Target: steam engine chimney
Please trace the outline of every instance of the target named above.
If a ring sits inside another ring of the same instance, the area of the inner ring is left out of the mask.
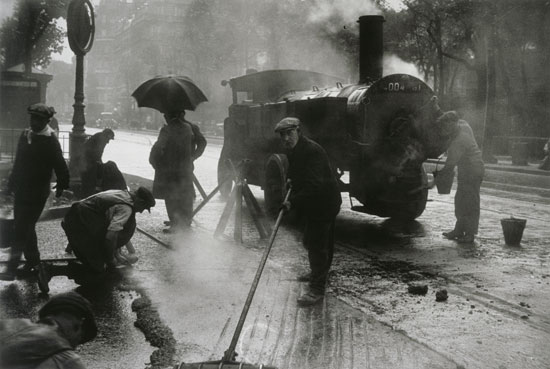
[[[359,84],[364,84],[368,82],[377,80],[381,78],[383,73],[383,27],[384,17],[377,15],[368,15],[366,16],[361,16],[358,21],[359,25]]]

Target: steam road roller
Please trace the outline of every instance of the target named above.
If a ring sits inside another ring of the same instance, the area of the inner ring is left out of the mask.
[[[285,117],[296,117],[301,120],[303,133],[317,142],[326,150],[339,181],[340,189],[357,201],[353,210],[379,216],[405,220],[415,219],[424,211],[428,195],[427,180],[422,164],[427,158],[436,158],[445,151],[448,144],[436,123],[436,119],[441,113],[432,89],[420,79],[407,74],[395,74],[384,76],[382,68],[383,46],[382,34],[384,18],[380,16],[360,16],[359,21],[359,83],[347,85],[339,77],[303,70],[269,70],[251,73],[222,82],[232,88],[233,101],[224,124],[224,144],[218,165],[218,180],[220,184],[231,172],[226,164],[227,158],[236,163],[244,159],[249,159],[247,178],[249,184],[261,186],[264,192],[266,211],[275,213],[284,196],[288,162],[278,136],[274,131],[275,124]],[[226,186],[221,193],[228,193],[230,187]]]

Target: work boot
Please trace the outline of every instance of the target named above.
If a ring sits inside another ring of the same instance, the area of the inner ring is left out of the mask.
[[[466,234],[455,239],[459,243],[469,244],[474,243],[474,239],[475,239],[474,235],[472,235]]]
[[[17,272],[23,273],[27,274],[33,272],[37,265],[37,263],[32,263],[28,261],[25,262],[25,263],[17,268]]]
[[[298,282],[310,282],[311,278],[311,272],[307,272],[309,273],[305,273],[298,276],[297,279]]]
[[[65,253],[70,254],[73,252],[71,244],[67,244],[67,245],[65,249]]]
[[[48,284],[51,279],[51,276],[49,270],[48,265],[44,263],[39,263],[36,268],[37,272],[37,280],[38,286],[41,292],[45,294],[49,293],[49,286]]]
[[[453,231],[443,232],[442,234],[444,237],[450,240],[454,240],[462,236],[462,233],[455,230],[451,230]]]
[[[299,306],[311,306],[316,304],[322,300],[324,296],[324,294],[313,291],[310,290],[299,297],[297,301]]]
[[[15,272],[17,278],[23,278],[23,279],[33,275],[36,271],[37,263],[33,263],[26,261],[25,263],[17,268]]]
[[[133,254],[123,254],[120,248],[115,251],[115,257],[118,263],[122,265],[130,265],[135,264],[138,260],[139,259],[137,255]]]

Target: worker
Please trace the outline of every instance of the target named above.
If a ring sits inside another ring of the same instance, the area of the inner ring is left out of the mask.
[[[102,157],[106,146],[115,136],[113,130],[109,128],[103,129],[103,131],[96,133],[87,139],[84,144],[84,151],[83,155],[84,169],[81,173],[81,197],[84,198],[98,192],[98,188],[102,178],[103,172],[103,164]]]
[[[43,286],[46,293],[48,289],[48,283],[52,276],[63,275],[73,279],[78,283],[83,284],[101,280],[107,277],[105,272],[112,271],[121,264],[131,264],[137,262],[137,257],[132,254],[124,255],[119,248],[126,245],[132,251],[131,239],[136,229],[135,213],[148,210],[155,205],[155,200],[151,192],[146,187],[140,187],[135,191],[117,190],[110,190],[98,193],[73,204],[63,220],[62,225],[70,245],[80,264],[75,270],[75,264],[63,265],[45,264],[44,273],[39,275],[39,286]]]
[[[57,183],[55,187],[57,197],[61,196],[64,190],[69,188],[69,172],[59,143],[55,134],[48,124],[54,113],[52,109],[44,104],[38,103],[29,106],[27,110],[30,115],[30,129],[24,130],[19,139],[14,163],[8,181],[5,193],[10,194],[14,193],[14,242],[10,252],[10,258],[6,271],[0,274],[0,280],[14,280],[23,253],[26,261],[22,268],[24,272],[33,272],[40,273],[40,255],[35,227],[51,192],[51,184],[52,172],[55,172]]]
[[[339,211],[342,201],[336,178],[326,153],[320,145],[303,135],[300,128],[301,122],[298,118],[287,117],[278,122],[274,130],[279,134],[284,148],[288,154],[289,165],[288,170],[288,178],[291,182],[292,191],[288,201],[282,205],[287,210],[295,209],[305,220],[304,245],[307,250],[311,273],[298,277],[298,281],[309,281],[309,290],[298,298],[298,304],[304,306],[316,304],[324,297],[329,272],[332,262],[334,247],[334,234],[335,218]]]
[[[172,112],[164,115],[166,123],[161,129],[157,140],[151,150],[149,161],[155,170],[153,186],[153,193],[156,199],[165,199],[166,207],[170,228],[163,230],[167,234],[190,226],[193,213],[193,203],[195,195],[193,184],[194,161],[200,157],[204,151],[207,143],[198,126],[185,119],[185,111]]]
[[[86,369],[84,364],[75,350],[78,345],[83,344],[94,339],[97,334],[97,327],[90,302],[76,292],[69,292],[54,296],[38,311],[39,320],[35,324],[28,319],[8,319],[0,320],[0,368],[7,369],[47,369],[51,368],[66,369]]]
[[[464,120],[459,119],[458,114],[454,111],[448,111],[438,118],[437,122],[442,128],[443,136],[450,140],[445,165],[436,178],[436,180],[443,179],[448,176],[454,177],[454,168],[457,167],[457,188],[454,200],[456,221],[454,229],[443,233],[443,237],[462,243],[473,243],[475,236],[478,232],[480,215],[480,189],[484,173],[484,165],[481,151],[477,144],[472,130],[469,124]]]

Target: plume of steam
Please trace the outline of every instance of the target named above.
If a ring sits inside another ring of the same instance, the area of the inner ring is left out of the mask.
[[[423,76],[420,72],[415,64],[408,62],[406,62],[397,56],[393,54],[385,54],[384,56],[383,65],[384,75],[388,75],[398,73],[404,74],[408,74],[423,80]]]
[[[367,0],[318,0],[311,6],[311,10],[307,19],[311,22],[325,22],[332,18],[338,18],[343,19],[347,23],[351,23],[356,21],[359,15],[380,15],[381,11],[373,1]]]

